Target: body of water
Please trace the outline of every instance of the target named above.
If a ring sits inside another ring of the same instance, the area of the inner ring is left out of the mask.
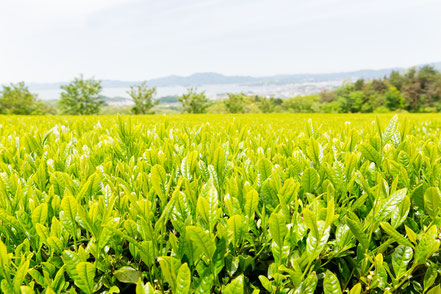
[[[227,93],[243,93],[249,95],[258,95],[262,96],[286,98],[298,95],[305,95],[317,93],[323,90],[337,88],[341,83],[341,81],[330,81],[326,82],[308,83],[284,84],[279,85],[275,84],[248,85],[238,84],[206,85],[195,87],[200,91],[206,91],[206,95],[211,99],[219,99],[227,97]],[[183,93],[187,92],[187,87],[179,86],[169,86],[165,87],[157,87],[157,97],[172,96],[182,95]],[[56,88],[52,89],[43,89],[33,90],[31,87],[31,91],[38,94],[39,99],[44,100],[48,100],[59,99],[61,90]],[[102,94],[107,97],[118,97],[129,98],[127,92],[130,88],[103,88]]]

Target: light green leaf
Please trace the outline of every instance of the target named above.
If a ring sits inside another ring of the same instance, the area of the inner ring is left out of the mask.
[[[194,226],[188,226],[187,229],[187,233],[189,237],[197,248],[199,248],[203,253],[209,260],[212,260],[215,250],[215,245],[214,241],[209,233],[204,231],[203,230],[202,228]]]
[[[142,273],[138,271],[132,267],[128,266],[124,266],[113,272],[113,274],[120,282],[125,283],[137,284],[138,281],[141,276],[142,278]]]
[[[378,152],[378,151],[373,148],[370,144],[366,143],[363,143],[358,146],[358,147],[364,157],[369,160],[373,162],[378,166],[382,165],[381,164],[381,156]]]
[[[28,270],[30,261],[28,260],[27,260],[17,269],[16,274],[13,280],[13,284],[14,290],[16,293],[20,292],[20,287],[23,283]]]
[[[76,266],[76,270],[78,274],[78,279],[74,281],[78,287],[83,291],[88,294],[90,294],[94,292],[93,290],[95,282],[94,283],[95,273],[95,265],[91,263],[87,262],[81,262]]]
[[[312,168],[309,168],[305,170],[304,169],[303,174],[301,179],[302,183],[302,187],[303,187],[305,192],[312,193],[318,184],[319,178],[318,174],[316,170]]]
[[[62,199],[61,204],[61,206],[66,216],[73,222],[74,222],[77,214],[77,200],[72,196],[66,196]]]
[[[413,256],[413,251],[411,247],[403,245],[399,245],[394,251],[392,254],[392,266],[394,270],[395,276],[399,280],[404,274],[407,270],[408,265],[411,260]]]
[[[259,186],[262,185],[265,180],[270,177],[272,169],[272,165],[270,161],[265,158],[263,158],[258,161],[257,166],[258,176],[258,180]]]
[[[47,203],[43,203],[36,207],[32,213],[32,214],[31,218],[34,225],[38,223],[43,224],[45,224],[47,220],[48,216],[48,207]]]
[[[151,180],[153,188],[160,199],[162,203],[162,205],[165,205],[166,199],[167,197],[166,192],[167,188],[166,187],[167,181],[166,172],[162,166],[158,164],[157,164],[152,167],[151,172]]]
[[[191,275],[190,270],[186,262],[182,264],[178,271],[176,282],[176,288],[175,293],[178,294],[188,294],[190,290],[191,279]]]
[[[340,294],[342,293],[341,288],[339,281],[336,276],[336,275],[331,272],[332,271],[327,270],[324,278],[323,285],[324,293],[327,294]]]
[[[242,217],[239,215],[234,215],[228,219],[227,222],[228,229],[231,234],[233,243],[233,246],[235,246],[241,241],[244,230],[243,227],[244,225]]]
[[[434,219],[436,218],[438,214],[440,209],[441,199],[440,191],[439,191],[438,187],[430,187],[428,188],[427,188],[424,194],[424,208],[431,218]]]
[[[253,189],[248,192],[245,197],[246,199],[244,208],[245,212],[245,215],[249,217],[251,220],[254,214],[257,209],[259,201],[259,196],[256,190]]]
[[[163,256],[158,258],[158,259],[161,269],[162,274],[167,282],[171,287],[173,290],[176,289],[177,277],[178,269],[180,268],[181,264],[180,260],[174,257],[168,256]]]
[[[376,221],[382,221],[389,218],[394,210],[398,210],[400,205],[406,196],[407,190],[408,189],[404,188],[393,193],[381,207],[377,215],[373,216],[375,217]]]
[[[362,290],[362,287],[360,283],[357,283],[357,284],[353,286],[351,290],[350,289],[349,294],[360,294]]]
[[[227,294],[243,294],[244,292],[244,286],[243,279],[243,275],[240,276],[236,278],[227,285],[226,286],[222,293]]]
[[[380,225],[385,232],[389,235],[398,243],[402,245],[413,247],[413,244],[407,239],[403,236],[397,231],[388,223],[384,222],[380,223]]]
[[[282,215],[278,213],[272,213],[269,220],[269,228],[271,235],[273,239],[276,243],[279,248],[283,247],[284,240],[286,235],[288,231],[285,221],[285,217]]]
[[[398,125],[398,115],[394,115],[394,117],[390,120],[383,133],[382,139],[383,145],[383,146],[388,143],[391,139],[395,137],[399,137],[399,132],[397,127]]]
[[[358,240],[365,250],[368,250],[369,248],[369,241],[368,237],[363,231],[361,224],[357,221],[351,220],[353,219],[346,218],[346,222],[349,227],[351,231],[354,235],[357,240]]]

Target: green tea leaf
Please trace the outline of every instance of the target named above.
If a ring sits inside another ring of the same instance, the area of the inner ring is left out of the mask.
[[[359,222],[353,220],[348,218],[346,218],[346,222],[349,227],[351,231],[354,235],[357,240],[358,240],[365,250],[368,250],[369,248],[369,241],[368,236],[364,233],[362,228]]]
[[[137,284],[139,279],[142,275],[142,273],[129,266],[124,266],[113,272],[113,274],[120,282],[124,283],[128,283]]]
[[[324,278],[323,285],[324,293],[327,294],[340,294],[342,293],[341,289],[340,284],[337,278],[333,273],[328,270],[327,270]]]
[[[243,279],[243,275],[240,276],[236,278],[227,285],[223,291],[223,293],[228,294],[243,294],[244,292],[244,286]]]
[[[392,227],[389,223],[383,222],[379,224],[385,232],[389,235],[398,243],[406,246],[413,247],[412,243],[408,240]]]
[[[209,260],[212,260],[215,250],[215,246],[214,241],[208,232],[203,231],[203,229],[199,227],[193,226],[188,226],[187,229],[187,233],[195,246],[200,249]]]
[[[269,228],[271,235],[273,239],[276,243],[279,248],[283,247],[284,240],[286,235],[288,231],[285,221],[285,217],[280,214],[276,213],[272,213],[269,220]]]
[[[319,180],[319,178],[318,174],[315,169],[311,168],[307,168],[303,173],[302,178],[302,186],[306,192],[310,193],[313,192],[317,185]]]
[[[439,190],[438,187],[431,187],[427,188],[424,194],[424,206],[425,210],[429,215],[432,219],[436,218],[438,214],[440,209],[441,199],[441,195]]]
[[[182,264],[178,271],[177,277],[176,280],[176,288],[175,293],[178,294],[188,294],[190,290],[191,279],[191,275],[190,270],[186,262],[185,264]]]
[[[95,281],[94,283],[95,273],[95,265],[91,263],[87,262],[81,262],[76,266],[76,270],[78,274],[78,279],[74,281],[78,287],[84,292],[89,294],[94,292],[94,287]]]
[[[394,251],[392,254],[392,264],[396,278],[399,279],[406,273],[409,264],[413,256],[413,252],[412,248],[404,245],[399,245]]]

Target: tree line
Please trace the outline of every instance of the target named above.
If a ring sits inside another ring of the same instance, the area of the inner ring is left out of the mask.
[[[178,97],[184,113],[248,113],[295,112],[350,113],[407,111],[412,112],[441,112],[441,73],[429,65],[419,69],[412,68],[402,73],[395,71],[386,77],[367,81],[360,79],[354,82],[345,82],[335,90],[325,91],[312,95],[300,96],[284,99],[271,97],[251,96],[240,93],[228,93],[226,99],[214,101],[208,99],[204,91],[191,88],[184,94]],[[62,114],[79,115],[99,114],[105,102],[101,93],[102,89],[101,81],[93,79],[85,79],[82,75],[62,87],[58,107]],[[37,99],[37,95],[30,92],[24,81],[16,84],[4,85],[0,93],[0,114],[19,114],[24,115],[54,113],[54,111]],[[127,93],[132,99],[134,105],[131,109],[132,114],[154,114],[154,108],[159,102],[156,98],[156,88],[148,86],[146,82],[136,85],[132,86]]]

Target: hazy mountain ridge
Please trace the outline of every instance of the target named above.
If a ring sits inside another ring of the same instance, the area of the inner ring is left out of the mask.
[[[200,73],[196,73],[189,76],[180,76],[174,75],[147,80],[148,85],[157,87],[176,86],[190,87],[194,86],[222,84],[289,84],[307,82],[319,82],[341,80],[362,78],[367,79],[380,78],[388,75],[393,71],[405,71],[407,68],[390,68],[374,70],[363,70],[344,72],[311,74],[293,74],[266,76],[261,77],[245,76],[230,76],[212,72]],[[125,88],[138,83],[141,81],[102,80],[102,86],[105,88]],[[29,83],[30,88],[37,90],[50,89],[58,88],[67,82],[57,82],[55,83]],[[435,67],[436,69],[441,70],[441,62],[437,62],[428,64]],[[418,65],[415,67],[421,67],[424,65]]]

